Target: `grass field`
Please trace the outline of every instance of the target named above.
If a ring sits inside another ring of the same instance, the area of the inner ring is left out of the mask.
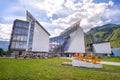
[[[120,80],[120,67],[116,66],[103,65],[103,69],[91,69],[79,67],[66,66],[62,66],[61,63],[64,62],[71,62],[71,60],[64,59],[60,58],[55,58],[51,59],[0,59],[0,80]]]
[[[106,61],[115,62],[120,62],[120,57],[109,57],[107,58],[101,58],[102,61]]]

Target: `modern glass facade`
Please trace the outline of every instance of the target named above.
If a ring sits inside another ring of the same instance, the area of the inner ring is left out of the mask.
[[[68,49],[69,44],[69,40],[70,36],[62,35],[63,36],[59,36],[51,38],[50,39],[50,51],[53,52],[57,52],[62,53]]]
[[[17,19],[14,22],[12,32],[9,46],[9,50],[10,50],[14,53],[15,51],[15,54],[20,53],[26,54],[27,53],[34,53],[43,52],[47,53],[49,50],[49,35],[50,35],[41,25],[31,14],[27,11],[26,21],[21,20]],[[41,44],[45,46],[41,47]],[[44,34],[42,33],[45,32]],[[42,36],[43,38],[40,37]]]
[[[72,26],[68,28],[64,31],[58,36],[56,37],[50,38],[50,51],[53,52],[58,53],[56,52],[60,53],[64,53],[64,51],[67,51],[69,46],[70,46],[69,42],[70,44],[70,34],[77,30],[79,25],[77,22],[77,24],[73,24]]]
[[[9,47],[13,50],[25,50],[26,49],[28,34],[29,22],[19,21],[21,20],[15,20],[13,28],[13,31],[11,39],[11,45],[10,46],[12,47]]]
[[[31,23],[30,31],[29,40],[28,47],[28,51],[31,51],[32,49],[33,36],[34,32],[34,23]]]
[[[32,22],[23,21],[19,20],[15,20],[14,24],[13,29],[11,40],[11,42],[10,49],[13,50],[21,50],[26,51],[27,45],[28,42],[28,51],[32,51],[33,36],[34,32],[34,23]]]

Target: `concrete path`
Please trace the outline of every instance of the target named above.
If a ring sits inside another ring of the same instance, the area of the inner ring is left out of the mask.
[[[106,64],[111,65],[120,66],[120,62],[113,62],[101,61],[101,64]]]

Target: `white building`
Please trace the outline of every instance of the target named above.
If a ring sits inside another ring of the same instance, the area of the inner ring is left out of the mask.
[[[79,52],[84,53],[85,53],[85,44],[84,37],[84,33],[81,27],[79,26],[77,26],[77,29],[71,33],[70,32],[69,37],[66,44],[67,50],[66,48],[64,52],[67,53],[77,53],[75,52],[81,53]]]
[[[41,52],[49,52],[49,36],[50,36],[48,32],[40,25],[38,21],[36,21],[35,24],[34,33],[33,40],[32,51],[33,51],[36,52],[34,51]]]
[[[111,54],[111,49],[110,42],[106,42],[102,43],[97,43],[93,44],[93,52],[97,54]]]
[[[12,33],[11,36],[9,48],[12,52],[17,54],[26,53],[26,52],[29,53],[48,53],[49,51],[49,37],[50,35],[37,20],[27,11],[27,20],[25,21],[16,19],[14,22],[13,27]]]
[[[74,55],[74,53],[85,53],[85,47],[84,34],[83,30],[80,26],[80,21],[72,25],[61,33],[60,35],[56,37],[50,38],[50,50],[51,50],[56,53],[58,52],[59,53],[63,53],[60,55],[68,55],[66,56]],[[53,43],[57,43],[60,44],[56,46],[54,45],[56,44],[51,44]],[[54,49],[53,48],[52,46],[55,46]]]

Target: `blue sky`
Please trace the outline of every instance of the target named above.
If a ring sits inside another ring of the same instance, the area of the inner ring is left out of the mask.
[[[0,40],[9,40],[12,28],[13,22],[16,19],[20,19],[25,20],[26,18],[26,10],[27,10],[38,20],[51,35],[51,36],[55,36],[57,35],[65,29],[69,27],[71,25],[79,20],[81,21],[80,24],[80,26],[85,30],[83,31],[88,31],[89,29],[94,27],[99,26],[110,23],[119,24],[120,24],[120,0],[2,0],[0,3]]]

